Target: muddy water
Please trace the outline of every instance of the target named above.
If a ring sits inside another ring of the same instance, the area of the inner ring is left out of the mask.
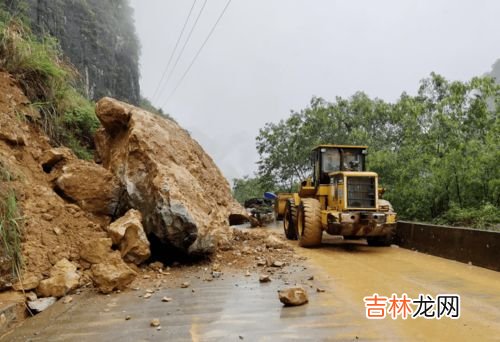
[[[332,289],[332,296],[325,297],[323,305],[335,308],[352,318],[352,323],[358,323],[360,328],[359,337],[365,339],[427,340],[446,341],[479,341],[500,340],[500,273],[493,271],[395,247],[375,248],[366,246],[363,242],[343,242],[325,235],[324,245],[318,249],[300,249],[298,253],[307,256],[321,278],[327,279],[327,287]],[[429,294],[434,297],[439,294],[458,294],[461,298],[461,317],[455,321],[449,318],[433,319],[399,319],[370,320],[366,319],[363,298],[375,293],[389,297],[394,293],[400,297],[404,292],[411,298],[417,298],[419,294]]]
[[[224,273],[223,277],[210,282],[204,281],[203,270],[192,272],[187,280],[191,280],[191,287],[185,290],[175,286],[162,289],[148,299],[140,298],[145,289],[106,296],[91,293],[74,297],[73,303],[65,305],[59,302],[45,312],[28,321],[0,341],[112,341],[212,341],[347,340],[485,341],[498,339],[500,335],[500,273],[394,247],[380,248],[367,247],[362,241],[347,243],[325,236],[325,244],[319,249],[297,249],[297,253],[308,258],[303,265],[290,266],[273,274],[271,283],[259,284],[257,271],[245,278],[244,272]],[[459,294],[461,298],[461,317],[457,320],[396,319],[366,320],[363,297],[376,293],[385,296],[406,293],[412,298],[420,294]],[[309,290],[310,303],[300,307],[284,308],[277,299],[276,290],[285,286],[285,282],[302,284]],[[161,330],[149,327],[152,318],[161,319]],[[173,301],[169,303],[160,302],[163,296],[173,297]],[[316,293],[317,286],[326,289],[325,293]],[[131,316],[131,320],[124,320],[127,315]],[[315,280],[308,280],[312,274]]]

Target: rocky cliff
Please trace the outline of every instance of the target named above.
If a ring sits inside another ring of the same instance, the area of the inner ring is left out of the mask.
[[[25,12],[31,24],[33,31],[40,35],[49,34],[58,39],[65,55],[78,70],[81,76],[82,87],[89,99],[97,100],[105,96],[110,96],[134,104],[138,104],[140,99],[139,76],[139,43],[136,35],[132,17],[132,10],[127,0],[6,0],[6,7],[12,12]]]

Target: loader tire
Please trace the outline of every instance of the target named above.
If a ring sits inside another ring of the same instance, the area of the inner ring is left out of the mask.
[[[297,225],[296,227],[297,219],[297,208],[295,204],[293,199],[289,199],[286,203],[283,221],[284,232],[287,239],[292,240],[297,240]]]
[[[297,228],[299,241],[299,245],[303,247],[311,247],[320,246],[322,238],[321,210],[319,201],[312,198],[306,198],[301,201],[301,204],[298,209]]]

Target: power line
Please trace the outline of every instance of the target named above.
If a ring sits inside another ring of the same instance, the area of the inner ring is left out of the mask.
[[[176,51],[181,39],[183,35],[188,22],[197,1],[198,0],[194,0],[187,17],[186,18],[179,36],[176,42],[173,50],[170,56],[166,67],[162,74],[161,78],[156,88],[152,98],[150,100],[154,100],[157,95],[163,81],[172,61],[174,55]]]
[[[188,67],[185,71],[181,78],[173,90],[169,95],[164,103],[159,107],[162,107],[167,103],[177,90],[180,86],[186,76],[189,72],[191,68],[200,54],[202,50],[208,41],[215,30],[215,29],[225,13],[230,4],[232,0],[228,0],[228,1],[222,11],[214,25],[212,27],[210,31],[205,40],[190,63]]]
[[[159,94],[160,96],[163,91],[164,91],[166,87],[169,83],[177,65],[187,45],[196,26],[207,3],[207,0],[204,0],[204,2],[200,11],[197,16],[193,25],[191,28],[190,32],[188,34],[187,38],[182,47],[176,59],[172,68],[169,73],[165,82]]]

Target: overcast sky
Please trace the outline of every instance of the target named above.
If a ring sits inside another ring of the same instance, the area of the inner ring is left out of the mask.
[[[266,122],[275,122],[288,116],[291,109],[298,110],[307,106],[313,95],[333,100],[335,96],[349,96],[360,89],[371,96],[393,101],[404,91],[415,94],[419,81],[434,71],[452,80],[465,80],[489,71],[494,61],[500,57],[500,1],[416,0],[373,1],[289,0],[233,0],[190,71],[170,100],[166,101],[226,4],[226,0],[208,0],[197,25],[165,89],[153,103],[172,115],[184,128],[188,129],[214,159],[228,179],[252,174],[256,169],[255,137]],[[136,29],[142,45],[141,68],[141,85],[143,95],[151,99],[156,89],[192,4],[193,0],[130,0],[135,10]],[[205,0],[198,0],[179,48],[182,44]]]

